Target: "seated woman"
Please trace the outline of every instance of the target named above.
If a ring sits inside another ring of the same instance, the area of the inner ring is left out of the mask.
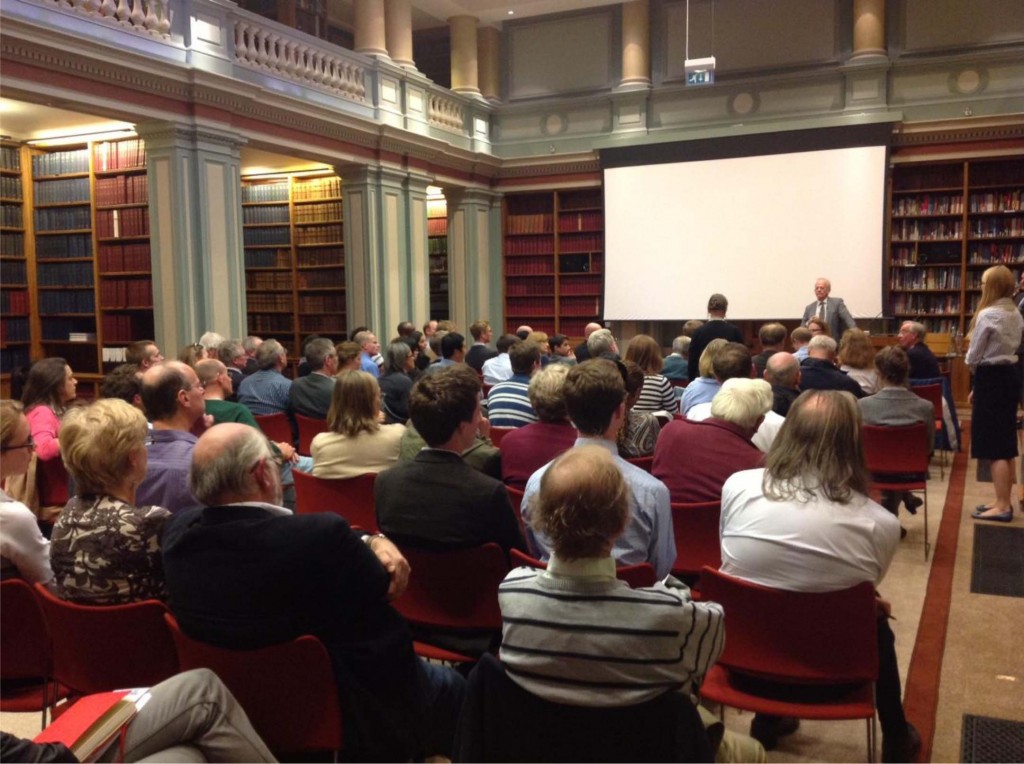
[[[61,427],[61,419],[76,395],[77,380],[65,359],[55,357],[41,360],[32,365],[28,372],[21,395],[21,399],[29,425],[37,456],[36,485],[38,492],[39,519],[51,524],[70,496],[68,475],[60,458],[58,437]]]
[[[368,473],[379,473],[397,463],[401,441],[406,426],[399,424],[380,424],[381,393],[377,381],[369,373],[361,371],[349,371],[338,375],[327,420],[329,430],[316,436],[312,441],[313,475],[325,478],[349,478]]]
[[[88,605],[113,605],[148,599],[167,599],[158,537],[171,512],[160,506],[134,506],[136,489],[146,474],[148,463],[146,444],[148,433],[146,419],[139,410],[119,399],[102,399],[92,404],[69,412],[60,434],[61,456],[75,480],[77,494],[70,500],[58,519],[53,532],[50,557],[55,577],[55,591],[61,598]]]
[[[875,350],[867,333],[859,329],[848,329],[843,334],[839,345],[838,360],[841,370],[858,383],[866,395],[872,395],[880,389],[879,375],[874,367]]]
[[[49,544],[40,531],[35,514],[24,504],[15,500],[0,488],[0,579],[19,577],[31,583],[46,583],[53,578],[49,560]],[[19,403],[4,399],[0,404],[0,481],[5,484],[9,477],[25,474],[29,467],[34,445],[27,420]]]
[[[384,350],[384,368],[378,382],[383,398],[383,406],[386,422],[390,424],[394,423],[405,424],[409,417],[409,393],[413,384],[412,374],[415,370],[416,354],[403,339],[392,343]]]
[[[643,384],[634,407],[637,412],[651,412],[662,411],[673,412],[676,408],[676,396],[672,384],[662,373],[664,359],[660,346],[654,338],[644,334],[638,334],[630,340],[626,350],[625,360],[635,363],[641,370],[644,376]]]
[[[831,333],[827,323],[816,316],[812,316],[806,323],[806,327],[811,333],[812,337],[822,335],[831,336]]]
[[[679,406],[679,412],[685,416],[690,409],[698,404],[712,401],[721,386],[714,376],[713,369],[714,356],[729,342],[724,339],[715,339],[708,344],[702,353],[699,360],[699,370],[701,375],[698,379],[692,380],[684,390]]]
[[[205,346],[198,342],[183,347],[179,353],[178,360],[193,367],[200,361],[205,360],[209,357],[208,352]]]
[[[649,411],[637,410],[637,401],[642,398],[646,378],[641,366],[627,359],[624,363],[626,370],[625,382],[626,392],[626,419],[618,434],[617,443],[620,456],[628,459],[653,455],[661,425],[654,414]]]
[[[413,378],[418,378],[420,372],[426,369],[431,364],[431,359],[428,352],[429,344],[427,339],[419,330],[415,330],[401,340],[406,342],[413,351],[415,358],[415,367],[416,373]]]

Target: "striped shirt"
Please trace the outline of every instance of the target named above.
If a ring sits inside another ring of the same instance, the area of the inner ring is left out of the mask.
[[[674,388],[669,380],[661,374],[653,374],[645,376],[644,383],[639,398],[634,406],[634,410],[651,412],[660,411],[674,412],[677,408],[677,400]]]
[[[487,416],[492,426],[505,427],[521,427],[539,421],[528,396],[530,376],[515,374],[508,381],[495,384],[488,393],[487,402]]]
[[[245,378],[240,385],[238,392],[238,402],[246,406],[254,416],[265,415],[288,411],[290,407],[290,391],[292,382],[277,371],[270,369],[259,371]]]
[[[672,585],[660,582],[649,588],[633,589],[615,578],[615,562],[610,558],[564,561],[552,556],[547,572],[522,567],[510,571],[498,591],[503,620],[503,640],[499,655],[509,676],[524,689],[549,701],[582,706],[621,706],[645,702],[670,689],[691,692],[720,654],[724,644],[723,610],[716,602],[691,602],[688,588],[672,579]]]

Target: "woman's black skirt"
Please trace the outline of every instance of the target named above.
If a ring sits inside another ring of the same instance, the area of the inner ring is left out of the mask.
[[[978,366],[975,371],[971,431],[971,455],[975,458],[997,460],[1014,458],[1017,454],[1016,414],[1021,389],[1017,366],[1008,364]]]

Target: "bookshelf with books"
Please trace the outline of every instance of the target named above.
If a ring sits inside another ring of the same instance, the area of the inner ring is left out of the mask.
[[[506,331],[514,331],[520,324],[527,324],[540,331],[565,334],[574,339],[583,338],[586,323],[600,322],[603,309],[603,210],[601,189],[595,188],[514,195],[507,196],[505,202],[504,257]]]
[[[430,318],[436,320],[446,320],[450,318],[448,235],[447,203],[443,195],[428,194],[427,203],[427,221],[429,272]]]
[[[303,174],[261,178],[255,177],[243,178],[243,223],[249,332],[278,339],[296,360],[303,337],[315,333],[340,340],[346,333],[345,264],[341,188],[341,179],[333,175],[310,175]]]
[[[0,268],[2,275],[0,282],[0,375],[4,388],[4,397],[8,395],[10,373],[16,368],[28,365],[31,354],[31,321],[32,311],[30,285],[34,280],[34,263],[27,255],[33,248],[32,228],[27,225],[26,214],[31,205],[28,149],[16,143],[4,141],[0,146]]]

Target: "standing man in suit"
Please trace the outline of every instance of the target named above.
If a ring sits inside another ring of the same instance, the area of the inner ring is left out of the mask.
[[[809,319],[816,316],[825,321],[829,328],[830,334],[838,342],[846,329],[856,328],[856,322],[845,305],[843,299],[830,297],[831,283],[827,278],[820,278],[815,281],[814,292],[816,300],[806,306],[803,316],[802,325],[806,325]]]

